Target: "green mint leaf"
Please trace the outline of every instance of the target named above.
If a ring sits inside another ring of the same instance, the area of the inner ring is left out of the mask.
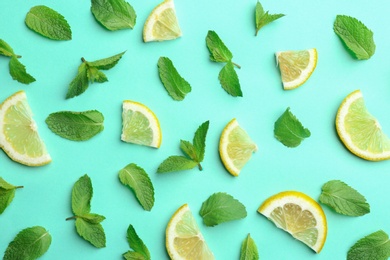
[[[74,184],[72,191],[72,209],[73,213],[77,216],[82,216],[86,214],[90,213],[91,207],[90,205],[93,194],[93,189],[90,177],[89,176],[85,174],[84,176],[80,177],[78,181]]]
[[[206,136],[208,131],[209,125],[209,121],[206,121],[199,126],[195,133],[193,140],[193,145],[196,153],[196,157],[195,158],[191,157],[191,158],[199,163],[203,161],[205,153],[206,143]]]
[[[7,182],[2,178],[0,176],[0,214],[2,214],[12,201],[15,195],[15,190],[19,188],[23,188],[23,186],[15,186]]]
[[[255,19],[256,31],[255,35],[257,35],[259,30],[266,25],[284,16],[284,14],[269,14],[267,10],[267,12],[264,12],[263,8],[259,1],[258,1],[256,5],[255,12]]]
[[[234,198],[230,195],[226,193],[219,192],[212,195],[203,203],[200,211],[200,215],[202,216],[204,224],[207,226],[214,226],[229,221],[241,219],[247,217],[247,212],[245,206],[240,202]]]
[[[339,213],[344,215],[351,216],[361,216],[366,214],[370,212],[370,205],[366,201],[365,197],[357,191],[343,182],[338,180],[333,180],[328,182],[323,185],[321,194],[319,199],[321,203],[325,204],[329,206]]]
[[[26,228],[19,232],[12,242],[11,241],[6,250],[4,255],[3,260],[13,260],[18,259],[22,260],[26,259],[31,260],[36,259],[40,257],[47,252],[51,244],[52,238],[50,234],[43,227],[39,226],[33,226],[35,227]]]
[[[160,57],[158,61],[158,69],[160,78],[165,88],[170,96],[175,100],[179,101],[183,100],[188,93],[191,92],[191,87],[189,83],[183,78],[180,75],[177,71],[172,62],[169,58],[165,57]]]
[[[199,163],[197,155],[197,153],[193,144],[188,141],[182,140],[180,140],[180,147],[183,152],[184,153],[193,160]]]
[[[94,67],[100,70],[108,70],[114,67],[119,61],[125,53],[125,51],[107,58],[102,59],[91,62],[85,62],[87,63],[89,67]]]
[[[240,260],[257,260],[259,259],[259,255],[257,247],[254,241],[251,237],[249,233],[246,238],[243,242],[241,247],[240,256]]]
[[[66,111],[62,111],[50,114],[46,119],[45,123],[46,122],[50,130],[56,134],[64,138],[75,141],[84,141],[89,139],[101,132],[104,128],[103,124],[104,120],[104,116],[100,112],[96,110],[90,110],[88,111],[78,112]]]
[[[84,93],[87,88],[88,88],[89,84],[87,73],[87,65],[83,62],[79,67],[77,76],[73,79],[68,88],[68,91],[66,95],[66,98],[72,98],[81,94]]]
[[[136,14],[133,8],[130,4],[123,0],[91,0],[91,11],[97,21],[107,29],[112,31],[129,28],[133,29],[136,23]]]
[[[106,75],[102,72],[97,69],[96,67],[92,67],[88,66],[87,73],[87,75],[89,82],[93,83],[94,82],[103,83],[108,81],[108,79]]]
[[[335,33],[337,34],[345,45],[353,54],[357,59],[362,60],[369,59],[375,52],[376,46],[374,42],[373,36],[373,32],[364,25],[363,23],[356,19],[356,18],[344,15],[337,15],[333,28]]]
[[[198,165],[198,163],[194,161],[183,156],[170,156],[160,164],[157,170],[157,173],[162,173],[178,171],[187,170],[192,169]]]
[[[76,226],[76,230],[79,235],[94,246],[98,248],[101,248],[106,246],[106,238],[104,230],[101,224],[99,223],[91,223],[87,221],[82,218],[76,218],[75,224]]]
[[[234,97],[240,96],[241,97],[243,96],[240,85],[239,81],[238,76],[231,61],[228,61],[227,63],[222,69],[219,74],[219,80],[221,85],[225,91],[229,94]]]
[[[274,137],[278,140],[284,145],[291,148],[296,147],[306,138],[310,137],[311,133],[308,129],[303,127],[299,120],[290,112],[290,108],[287,108],[285,112],[281,115],[275,123],[274,128]]]
[[[12,56],[9,62],[9,70],[11,75],[14,80],[16,80],[21,83],[25,84],[29,84],[35,81],[36,81],[34,77],[27,73],[25,66],[21,63],[20,62],[16,56]]]
[[[219,62],[227,62],[232,60],[233,56],[229,49],[227,48],[215,31],[213,31],[209,30],[206,39],[206,44],[208,49],[210,53],[210,58],[212,61]]]
[[[15,56],[15,54],[13,50],[10,45],[5,42],[4,40],[0,39],[0,55],[2,55],[10,57]]]
[[[57,40],[72,40],[72,34],[71,29],[68,23],[64,17],[56,11],[46,6],[40,5],[41,6],[36,6],[30,9],[26,16],[25,21],[26,25],[32,30],[50,39]]]
[[[127,230],[127,240],[131,249],[135,251],[133,252],[129,251],[122,255],[127,259],[138,259],[149,260],[151,259],[149,250],[148,249],[142,240],[143,239],[140,239],[132,225],[129,225],[128,229]]]
[[[354,244],[349,250],[347,256],[347,260],[362,260],[360,259],[369,260],[387,260],[390,256],[390,242],[389,237],[384,231],[380,230],[373,233],[361,239]]]
[[[154,195],[154,188],[150,179],[148,175],[143,168],[140,167],[133,163],[126,165],[126,167],[119,171],[119,176],[120,182],[124,185],[128,186],[134,193],[139,202],[144,209],[148,211],[152,209],[155,200]]]
[[[87,213],[89,214],[85,214],[82,216],[77,216],[79,217],[86,221],[87,222],[94,224],[96,224],[100,223],[105,220],[105,217],[101,215],[92,213]]]

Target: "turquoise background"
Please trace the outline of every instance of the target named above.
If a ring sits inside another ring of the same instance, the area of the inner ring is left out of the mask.
[[[227,1],[218,0],[176,1],[176,10],[183,36],[173,41],[142,43],[143,25],[150,12],[161,1],[129,1],[137,13],[137,23],[134,29],[111,32],[99,25],[91,14],[89,1],[2,0],[0,4],[0,37],[11,45],[29,72],[38,80],[30,85],[23,85],[12,79],[8,71],[8,57],[0,57],[0,102],[17,91],[25,90],[41,135],[53,159],[49,165],[35,168],[21,165],[10,160],[5,153],[0,152],[0,176],[14,185],[24,185],[23,189],[17,190],[14,200],[0,217],[0,256],[21,229],[37,225],[45,227],[54,238],[49,250],[41,259],[121,259],[121,254],[130,249],[126,241],[126,229],[131,223],[149,249],[153,259],[168,259],[165,247],[165,228],[172,214],[184,203],[188,203],[216,259],[238,259],[242,242],[249,232],[257,244],[261,259],[344,259],[350,247],[359,239],[380,229],[390,233],[388,193],[390,162],[369,162],[352,155],[338,139],[334,124],[336,112],[344,97],[356,89],[361,89],[369,110],[380,122],[385,132],[390,133],[390,121],[388,116],[390,91],[389,50],[390,2],[361,0],[347,1],[280,0],[276,1],[262,0],[263,8],[273,13],[283,13],[287,16],[265,26],[255,38],[254,17],[255,0]],[[322,252],[317,255],[303,244],[295,240],[258,213],[257,209],[266,198],[281,191],[290,190],[302,191],[318,201],[323,183],[335,179],[342,180],[361,192],[370,204],[372,212],[362,217],[341,216],[322,204],[328,220],[328,237]],[[72,214],[70,201],[72,185],[86,172],[91,178],[94,190],[92,212],[104,215],[107,219],[102,223],[107,237],[107,248],[96,249],[77,235],[73,221],[64,221]],[[124,99],[141,102],[154,111],[161,123],[163,138],[161,148],[155,149],[121,142],[121,106]],[[80,111],[96,109],[105,115],[104,131],[87,142],[72,142],[50,132],[44,121],[50,113],[65,110]],[[260,147],[236,179],[224,169],[218,154],[218,143],[222,128],[234,117]],[[300,88],[290,91],[283,91],[274,55],[275,51],[308,49],[318,48],[318,65],[310,79]],[[180,154],[179,139],[192,140],[196,128],[206,120],[210,120],[203,171],[194,170],[156,175],[157,166],[168,156]],[[348,53],[332,29],[337,14],[349,15],[359,19],[374,32],[374,39],[377,46],[374,56],[366,61],[358,61]],[[218,74],[223,65],[209,61],[205,40],[208,30],[215,30],[234,55],[233,60],[243,67],[237,71],[243,92],[243,98],[232,98],[220,87]],[[69,100],[65,99],[68,85],[75,76],[82,56],[91,61],[110,56],[128,50],[116,67],[106,73],[109,83],[91,85],[84,94]],[[74,35],[72,41],[52,41],[29,30],[24,23],[25,16],[31,7],[44,4],[63,14],[71,26]],[[242,202],[247,208],[248,216],[244,219],[221,224],[215,227],[206,227],[198,213],[202,203],[214,192],[227,192]],[[151,212],[144,211],[128,188],[119,183],[118,171],[130,163],[135,163],[144,168],[154,184],[156,202]],[[274,122],[288,107],[313,134],[298,147],[292,149],[284,146],[273,137]],[[160,56],[170,57],[179,72],[192,85],[192,92],[181,102],[171,100],[158,78],[157,61]]]

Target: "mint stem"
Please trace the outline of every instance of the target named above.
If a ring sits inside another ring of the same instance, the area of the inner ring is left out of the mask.
[[[24,186],[16,186],[15,189],[24,188]]]
[[[241,69],[241,66],[233,62],[231,63],[234,65],[239,69]]]
[[[77,219],[77,216],[74,216],[66,218],[66,221],[74,219]]]
[[[201,172],[203,169],[203,168],[199,162],[198,167]]]
[[[85,57],[82,57],[81,60],[84,64],[86,61],[84,58]]]

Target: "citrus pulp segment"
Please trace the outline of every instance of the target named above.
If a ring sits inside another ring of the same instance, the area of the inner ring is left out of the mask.
[[[166,0],[154,8],[144,24],[143,32],[143,36],[144,42],[155,41],[160,41],[176,39],[182,35],[177,18],[174,4],[173,0]]]
[[[184,204],[174,213],[169,222],[166,229],[166,247],[169,255],[172,260],[211,260],[215,259],[213,254],[210,250],[203,236],[200,231],[195,219],[193,216],[188,204]]]
[[[240,127],[236,119],[233,119],[226,125],[222,132],[219,144],[219,151],[221,159],[224,165],[228,172],[234,176],[238,176],[241,170],[244,166],[250,159],[253,152],[257,151],[257,146],[252,140],[244,129]]]
[[[162,139],[162,135],[160,125],[158,120],[154,113],[150,109],[144,105],[140,103],[132,101],[127,100],[123,101],[122,116],[122,131],[121,140],[126,142],[158,148],[160,147]]]
[[[348,95],[343,101],[338,110],[336,118],[336,130],[341,140],[348,149],[354,154],[367,160],[376,161],[390,159],[390,140],[387,135],[383,132],[379,123],[376,118],[371,115],[366,108],[361,90],[356,90]]]
[[[318,253],[322,250],[327,236],[327,223],[325,215],[320,205],[310,197],[301,192],[293,191],[285,191],[272,196],[269,198],[259,207],[258,212],[265,216],[274,223],[277,227],[286,231],[292,235],[295,238],[301,241]]]
[[[316,48],[311,49],[298,51],[285,51],[277,52],[276,55],[277,63],[279,67],[282,79],[283,86],[285,90],[289,90],[294,89],[300,86],[307,81],[313,72],[316,67],[317,63],[318,54]]]
[[[47,164],[51,162],[51,158],[46,149],[44,142],[39,136],[36,122],[32,119],[32,111],[27,101],[27,97],[24,91],[19,91],[6,99],[0,106],[0,146],[7,154],[11,159],[22,164],[30,166],[39,166]]]

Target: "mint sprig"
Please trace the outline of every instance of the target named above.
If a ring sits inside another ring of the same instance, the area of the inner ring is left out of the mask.
[[[46,229],[40,226],[33,226],[35,227],[26,228],[19,232],[12,242],[10,242],[6,250],[4,255],[3,260],[28,259],[36,259],[40,257],[46,253],[49,248],[51,244],[52,238]]]
[[[78,69],[78,72],[76,76],[69,85],[67,94],[66,95],[66,99],[71,98],[83,94],[89,86],[89,83],[93,83],[95,82],[102,83],[108,81],[107,76],[100,70],[108,70],[114,67],[119,61],[122,57],[125,52],[123,52],[113,56],[95,61],[90,62],[81,57],[82,62]]]
[[[15,54],[14,51],[10,45],[4,41],[5,40],[0,39],[0,55],[10,57],[9,66],[9,72],[13,79],[16,80],[21,83],[25,84],[29,84],[37,80],[27,72],[25,66],[19,61],[20,55]]]
[[[144,169],[133,163],[131,163],[119,171],[119,176],[120,182],[124,185],[128,186],[134,193],[139,202],[144,209],[145,210],[149,211],[152,209],[155,200],[154,195],[154,188],[152,183],[148,175]]]
[[[23,186],[15,186],[7,182],[2,178],[0,176],[0,213],[1,215],[4,211],[10,204],[14,198],[16,189],[23,188]]]
[[[150,253],[148,249],[142,240],[138,235],[135,230],[133,226],[130,224],[127,230],[127,240],[130,247],[133,251],[128,251],[122,255],[127,260],[150,260],[151,258]]]
[[[203,219],[204,224],[207,226],[214,226],[226,222],[241,219],[247,217],[247,212],[245,206],[239,201],[232,196],[227,193],[219,192],[212,195],[203,203],[199,213]]]
[[[252,237],[251,237],[249,233],[243,242],[242,242],[240,254],[240,260],[257,260],[259,259],[259,255],[257,247]]]
[[[60,14],[56,11],[46,6],[42,5],[38,5],[31,8],[27,14],[25,20],[27,27],[39,34],[53,40],[72,40],[72,33],[71,28],[66,19]]]
[[[256,30],[255,35],[256,37],[258,33],[261,28],[270,23],[286,15],[282,14],[269,14],[269,11],[264,11],[263,7],[259,1],[258,1],[256,5],[255,12],[255,22]]]
[[[133,7],[127,2],[123,0],[91,0],[91,11],[95,18],[101,25],[107,29],[112,31],[124,29],[133,29],[136,23],[136,13]]]
[[[72,189],[72,200],[71,198],[72,210],[75,215],[66,219],[67,220],[76,219],[75,224],[77,233],[83,238],[97,248],[101,248],[106,246],[106,238],[104,230],[100,223],[106,218],[104,216],[92,213],[90,213],[91,209],[91,201],[93,194],[93,189],[92,185],[91,180],[87,174],[81,177],[74,185]]]
[[[240,66],[232,61],[233,55],[223,42],[215,31],[209,30],[206,39],[206,44],[210,54],[210,60],[217,62],[227,63],[222,69],[219,75],[219,80],[223,89],[229,94],[235,97],[242,96],[241,85],[240,87],[239,79],[237,74],[234,70],[234,66],[241,68]]]
[[[364,237],[356,242],[349,250],[347,256],[347,260],[358,260],[362,259],[367,260],[387,260],[390,256],[390,242],[389,237],[384,231],[380,230]]]
[[[182,140],[180,142],[180,147],[182,151],[186,156],[170,156],[160,164],[158,168],[157,173],[162,173],[178,171],[193,169],[194,167],[198,166],[199,170],[203,170],[201,163],[204,159],[206,143],[206,137],[209,126],[209,120],[200,125],[195,133],[192,143],[188,141]]]

